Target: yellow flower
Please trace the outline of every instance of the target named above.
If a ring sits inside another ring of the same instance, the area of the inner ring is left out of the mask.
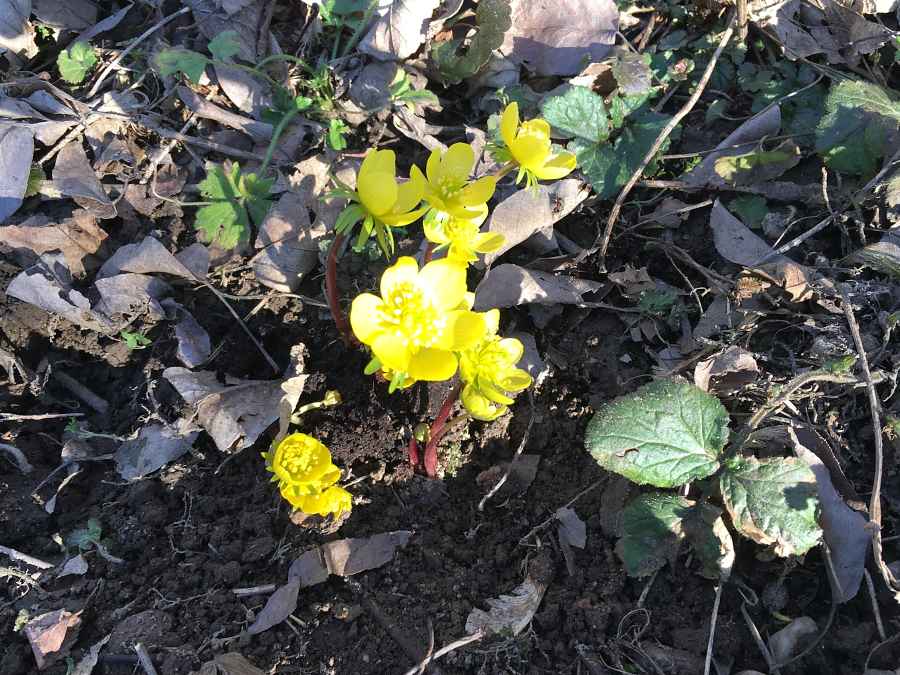
[[[554,155],[550,135],[550,125],[546,120],[539,118],[520,123],[517,102],[511,102],[502,114],[500,125],[501,136],[512,159],[520,166],[516,182],[520,182],[525,175],[529,184],[533,184],[536,180],[557,180],[567,175],[575,168],[576,160],[574,153],[561,151]]]
[[[278,482],[282,496],[295,507],[306,513],[324,515],[334,513],[337,517],[352,506],[352,498],[347,491],[333,485],[340,477],[340,471],[332,462],[331,454],[326,446],[311,436],[301,433],[293,433],[282,439],[274,449],[262,454],[266,460],[267,470],[273,473],[273,482]]]
[[[411,178],[416,178],[424,182],[424,198],[439,220],[443,220],[450,216],[465,218],[477,217],[482,211],[486,212],[486,204],[494,194],[496,178],[489,175],[469,183],[469,176],[474,168],[475,156],[472,147],[465,143],[456,143],[443,153],[439,149],[433,150],[427,161],[425,177],[415,165],[411,170]]]
[[[467,309],[471,299],[466,289],[466,269],[460,263],[446,259],[430,262],[421,269],[412,257],[402,257],[383,273],[380,283],[380,297],[370,293],[358,295],[351,305],[350,319],[352,330],[359,340],[370,347],[374,357],[367,373],[380,369],[389,371],[392,378],[391,391],[409,380],[446,381],[456,373],[458,362],[453,352],[475,345],[485,332],[484,317]]]
[[[522,357],[524,349],[520,341],[513,338],[502,338],[497,335],[499,320],[499,311],[495,309],[485,313],[487,332],[478,344],[459,353],[460,375],[464,385],[461,395],[462,404],[472,416],[479,420],[490,421],[502,415],[514,400],[508,395],[528,388],[532,382],[531,375],[514,366]]]
[[[391,228],[405,226],[420,218],[427,209],[417,207],[422,200],[425,182],[421,172],[416,170],[407,182],[398,184],[396,177],[395,154],[392,150],[373,150],[367,154],[361,165],[357,179],[357,189],[353,191],[343,185],[331,196],[343,196],[354,202],[341,213],[335,225],[335,231],[343,235],[362,221],[362,226],[354,246],[358,250],[362,250],[367,240],[374,234],[386,256],[393,255],[394,243]]]
[[[463,264],[468,264],[477,260],[477,254],[491,253],[500,249],[505,241],[505,237],[499,233],[481,232],[480,227],[487,215],[487,207],[485,206],[483,212],[472,218],[460,218],[452,216],[443,221],[426,217],[424,224],[424,234],[429,241],[440,246],[449,246],[448,258],[458,261]]]

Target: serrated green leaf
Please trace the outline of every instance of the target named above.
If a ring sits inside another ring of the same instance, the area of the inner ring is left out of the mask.
[[[67,49],[60,52],[57,59],[57,65],[63,79],[70,84],[80,84],[98,61],[94,50],[88,42],[77,41]]]
[[[183,48],[172,48],[158,52],[154,59],[160,75],[167,76],[182,73],[195,84],[199,83],[209,59],[201,53]]]
[[[738,155],[722,156],[715,160],[714,171],[730,185],[744,185],[764,182],[775,179],[798,164],[801,158],[801,151],[795,142],[791,140],[785,140],[775,148],[771,150],[756,149],[750,152]]]
[[[465,54],[460,56],[457,52],[461,45],[461,40],[453,40],[436,45],[432,50],[431,57],[437,68],[441,80],[446,84],[455,84],[476,74],[488,61],[493,51],[502,45],[505,33],[511,26],[511,12],[509,0],[480,0],[476,9],[476,19],[478,30],[471,40]]]
[[[616,545],[616,552],[622,560],[628,575],[636,577],[648,576],[662,567],[676,556],[679,545],[684,536],[683,523],[694,503],[676,494],[662,493],[642,494],[622,509],[620,527],[623,536]]]
[[[586,448],[603,468],[622,475],[639,484],[648,484],[658,487],[673,487],[713,474],[719,467],[719,460],[728,437],[728,413],[717,398],[686,382],[670,380],[660,380],[644,386],[632,394],[618,398],[596,413],[589,423],[586,432]]]
[[[603,99],[587,87],[579,86],[572,86],[560,96],[551,97],[544,101],[541,110],[543,118],[556,130],[567,137],[573,137],[594,143],[605,141],[609,137],[610,129]]]
[[[568,149],[575,153],[578,165],[592,184],[594,191],[603,199],[607,199],[615,195],[637,169],[670,117],[654,113],[644,113],[636,118],[633,124],[627,126],[613,144],[588,143],[580,139],[576,139],[569,144]],[[656,162],[652,161],[644,172],[651,175],[656,169]],[[671,136],[663,145],[661,152],[667,149],[671,140]]]
[[[822,534],[817,522],[818,502],[815,476],[806,464],[795,458],[771,458],[759,460],[754,457],[738,457],[727,462],[720,483],[723,500],[735,527],[746,536],[763,545],[773,545],[776,554],[784,557],[803,554],[820,542]]]
[[[876,85],[861,81],[845,80],[832,85],[825,103],[825,115],[820,121],[816,131],[816,149],[830,167],[836,170],[855,174],[868,175],[876,171],[887,149],[894,147],[900,137],[900,105],[889,92]]]
[[[241,51],[241,45],[236,31],[230,30],[218,34],[215,38],[208,43],[208,48],[214,59],[221,61],[225,61]]]
[[[268,195],[273,181],[261,179],[252,173],[242,174],[238,164],[233,164],[230,173],[225,173],[221,167],[215,166],[208,171],[207,176],[199,185],[201,194],[212,203],[199,209],[196,216],[195,229],[201,231],[207,241],[215,243],[226,249],[230,249],[249,239],[251,221],[257,224],[261,223],[270,208],[272,203]]]
[[[757,228],[761,226],[765,217],[769,211],[766,199],[758,195],[746,195],[736,198],[729,202],[729,209],[741,219],[745,225],[751,228]]]

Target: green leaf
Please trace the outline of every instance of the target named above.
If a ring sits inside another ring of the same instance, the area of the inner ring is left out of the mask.
[[[575,153],[578,165],[592,184],[594,190],[602,200],[614,196],[636,170],[663,128],[670,118],[656,113],[644,113],[635,119],[634,123],[626,127],[614,145],[589,143],[577,138],[569,144],[568,149]],[[656,162],[652,161],[644,172],[651,175],[656,169]],[[661,153],[667,149],[671,140],[671,135],[660,149]]]
[[[261,179],[251,172],[242,176],[239,164],[233,164],[230,173],[226,174],[221,167],[215,166],[209,170],[207,176],[199,185],[201,194],[212,203],[198,210],[194,226],[197,230],[201,231],[208,242],[215,243],[226,249],[230,249],[249,239],[251,220],[257,224],[261,223],[270,208],[272,203],[268,195],[273,181]]]
[[[586,435],[586,448],[603,468],[622,475],[639,484],[648,484],[658,487],[675,487],[692,480],[706,477],[718,470],[720,456],[728,437],[728,413],[717,398],[686,382],[670,380],[660,380],[644,386],[632,394],[618,398],[596,413],[588,424]]]
[[[651,90],[652,75],[650,67],[650,55],[643,55],[624,50],[617,50],[610,62],[612,74],[616,81],[620,94],[632,96],[645,94]]]
[[[782,556],[801,555],[820,542],[822,534],[817,522],[818,502],[815,476],[806,464],[795,458],[783,458],[777,457],[759,460],[754,457],[738,457],[727,462],[720,483],[723,501],[737,530],[762,545],[774,545],[775,554]]]
[[[226,61],[241,51],[241,45],[236,31],[230,30],[218,34],[215,38],[208,43],[208,48],[214,59],[221,61]]]
[[[887,149],[895,147],[900,137],[900,106],[891,93],[875,85],[863,81],[845,80],[832,85],[825,103],[825,115],[820,121],[816,131],[816,149],[830,167],[836,170],[854,174],[868,175],[876,171]]]
[[[40,165],[36,163],[31,166],[26,186],[25,197],[31,197],[40,193],[43,181],[47,178],[43,170]]]
[[[201,53],[183,48],[172,48],[158,52],[154,59],[160,75],[167,76],[182,73],[195,84],[199,83],[209,59]]]
[[[346,149],[347,143],[345,136],[350,129],[341,119],[333,118],[330,122],[327,137],[328,143],[331,148],[338,151]]]
[[[603,99],[587,87],[573,86],[561,95],[548,98],[542,105],[541,114],[557,131],[568,137],[573,137],[595,143],[604,141],[609,137],[610,129]]]
[[[60,52],[57,58],[57,65],[63,79],[70,84],[80,84],[98,61],[94,50],[88,42],[77,41],[67,49]]]
[[[775,179],[798,164],[801,158],[801,151],[795,142],[791,140],[785,140],[778,146],[771,150],[756,149],[748,153],[720,157],[714,161],[714,171],[727,182],[732,185],[744,185],[764,182]]]
[[[493,51],[502,45],[505,33],[511,26],[510,0],[479,0],[476,10],[476,19],[478,30],[471,40],[465,54],[459,55],[458,50],[461,45],[461,40],[451,40],[437,45],[432,49],[431,57],[437,68],[440,78],[444,84],[455,84],[476,74],[488,61]]]
[[[683,524],[685,536],[701,563],[700,574],[709,579],[727,581],[730,576],[735,558],[735,552],[733,540],[721,516],[721,510],[709,504],[703,503],[694,508],[685,519]]]
[[[622,560],[628,575],[637,577],[648,576],[674,559],[683,536],[683,522],[694,503],[678,495],[665,493],[652,493],[638,496],[622,510],[620,527],[623,536],[616,545],[616,552]]]
[[[736,214],[743,222],[747,226],[751,228],[759,228],[762,224],[765,217],[769,211],[766,199],[758,195],[745,195],[736,198],[729,202],[729,210]]]

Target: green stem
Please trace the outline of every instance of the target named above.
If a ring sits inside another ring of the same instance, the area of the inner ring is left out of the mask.
[[[295,109],[284,115],[275,128],[269,144],[262,164],[259,170],[259,177],[264,176],[273,156],[277,142],[289,123],[301,112]]]
[[[290,54],[276,54],[266,57],[257,64],[256,68],[260,69],[272,62],[279,61],[289,61],[300,67],[310,74],[314,74],[314,70],[303,60]]]
[[[342,57],[346,56],[355,46],[361,35],[362,30],[366,27],[375,11],[378,4],[378,0],[371,0],[362,19],[352,35],[349,41],[341,52]],[[335,44],[337,45],[337,39]]]
[[[228,68],[233,68],[247,72],[252,75],[263,78],[271,85],[275,87],[279,87],[283,86],[265,73],[261,72],[257,68],[237,63],[230,63],[214,59],[210,59],[209,62],[213,64]]]

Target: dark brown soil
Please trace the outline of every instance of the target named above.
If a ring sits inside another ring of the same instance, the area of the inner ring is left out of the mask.
[[[19,428],[17,443],[36,467],[26,478],[5,461],[0,463],[0,543],[55,562],[63,557],[52,535],[66,535],[95,517],[111,552],[125,563],[111,564],[91,552],[86,576],[42,581],[42,593],[10,583],[0,591],[0,674],[15,675],[36,671],[25,637],[11,630],[22,609],[33,615],[61,607],[82,612],[83,625],[74,655],[111,633],[98,673],[134,673],[132,642],[145,643],[162,675],[190,672],[219,652],[239,651],[259,667],[281,673],[399,673],[416,664],[386,629],[388,622],[422,657],[432,628],[436,647],[463,636],[467,613],[522,583],[529,561],[544,551],[554,563],[552,581],[531,627],[517,638],[495,639],[453,653],[439,663],[442,673],[604,673],[603,665],[644,663],[642,654],[678,659],[678,673],[702,672],[715,586],[695,574],[696,565],[683,555],[654,579],[628,579],[614,551],[616,515],[633,488],[600,470],[583,448],[583,429],[597,405],[644,382],[652,364],[615,313],[568,309],[536,333],[541,352],[547,354],[555,372],[534,398],[534,411],[523,394],[509,417],[489,425],[474,423],[442,444],[443,481],[414,476],[405,458],[409,429],[440,405],[440,393],[420,388],[388,396],[385,385],[362,375],[365,355],[343,348],[322,310],[291,299],[275,299],[249,320],[249,326],[279,363],[285,364],[291,346],[302,342],[309,349],[308,370],[316,374],[303,400],[315,400],[327,389],[339,389],[345,401],[339,408],[309,414],[305,426],[332,448],[337,463],[363,479],[352,488],[359,501],[338,534],[323,536],[292,524],[256,450],[248,450],[227,461],[203,435],[193,455],[136,484],[123,484],[110,462],[88,462],[60,494],[53,516],[32,500],[31,490],[61,462],[59,441],[67,420],[29,421]],[[3,343],[35,370],[45,358],[110,402],[110,413],[86,417],[89,429],[122,435],[137,429],[150,409],[174,417],[182,402],[159,375],[174,359],[175,343],[168,326],[145,327],[154,344],[134,353],[20,303],[6,300],[0,309]],[[391,530],[413,530],[413,537],[389,565],[356,576],[358,587],[338,578],[302,590],[295,618],[255,637],[242,633],[265,603],[266,595],[238,598],[231,589],[283,583],[291,561],[309,547],[335,537],[361,537]],[[740,539],[735,578],[764,597],[778,597],[781,616],[811,615],[823,626],[831,598],[818,554],[810,554],[804,566],[756,560],[759,548]],[[875,636],[868,599],[863,594],[839,610],[828,641],[792,673],[858,674]],[[183,288],[178,297],[223,346],[210,368],[234,377],[267,377],[265,361],[208,291]],[[739,586],[730,583],[724,591],[715,639],[720,662],[766,670],[741,614]],[[524,450],[541,458],[534,482],[523,492],[501,493],[481,512],[476,508],[487,486],[478,474],[511,458],[533,414],[536,419]],[[573,506],[587,525],[587,548],[574,551],[574,568],[570,574],[551,525],[520,541],[557,509],[594,484]],[[22,414],[85,409],[52,383],[38,398],[27,391],[4,397],[6,410]],[[748,611],[764,635],[784,627],[761,603]],[[370,281],[366,270],[347,268],[342,277],[361,287]],[[535,330],[526,311],[508,313],[518,329]],[[246,291],[246,280],[233,276],[228,289]],[[18,268],[4,262],[4,287]],[[63,662],[45,672],[66,673]]]

